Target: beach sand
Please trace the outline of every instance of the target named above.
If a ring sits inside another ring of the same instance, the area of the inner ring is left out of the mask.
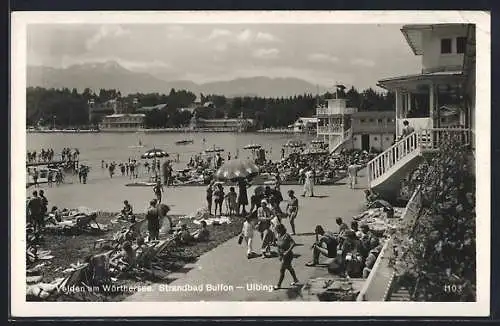
[[[350,223],[352,217],[360,211],[364,202],[363,183],[359,184],[357,189],[353,190],[348,187],[345,179],[332,186],[315,186],[315,198],[301,197],[302,186],[282,186],[281,190],[285,198],[287,190],[294,189],[299,199],[300,210],[296,223],[298,235],[294,237],[300,245],[294,251],[297,255],[294,263],[299,279],[304,281],[312,277],[323,276],[326,269],[305,267],[304,264],[311,259],[310,247],[314,240],[313,232],[315,225],[320,224],[329,230],[336,231],[335,217],[342,217],[346,223]],[[246,257],[244,247],[237,244],[235,237],[201,256],[198,261],[185,268],[183,272],[171,274],[171,285],[198,284],[224,284],[244,287],[248,284],[272,285],[276,283],[279,270],[279,262],[277,258],[268,259],[256,258],[249,261]],[[115,177],[111,179],[102,171],[96,171],[89,179],[88,184],[72,183],[50,188],[45,185],[40,189],[45,189],[50,206],[55,205],[61,208],[65,207],[70,208],[83,206],[102,211],[120,211],[123,200],[127,199],[133,206],[135,212],[145,212],[150,199],[155,198],[151,187],[128,187],[124,185],[131,181],[128,177]],[[247,290],[200,292],[168,292],[157,290],[161,284],[156,284],[153,292],[137,293],[127,298],[126,301],[195,301],[206,300],[229,301],[247,301],[292,300],[298,296],[292,289],[274,292]],[[205,187],[165,187],[166,202],[172,209],[170,215],[184,215],[192,213],[205,205]],[[260,239],[256,233],[254,247],[258,253],[260,247]],[[292,280],[287,273],[284,285]],[[289,230],[289,224],[286,219],[282,221]],[[248,191],[249,195],[254,192],[252,186]],[[362,183],[364,174],[361,170],[360,177]],[[28,193],[36,188],[30,187]]]

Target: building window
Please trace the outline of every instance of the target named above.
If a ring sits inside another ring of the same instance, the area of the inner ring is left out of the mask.
[[[375,119],[371,118],[370,117],[369,122],[374,122],[374,120]]]
[[[390,119],[389,117],[387,120],[388,123],[391,123],[392,121],[391,117]]]
[[[451,50],[452,44],[452,40],[447,38],[448,39],[441,39],[441,53],[444,54],[450,53],[453,51]]]
[[[382,123],[384,121],[382,119],[378,119],[378,123]]]
[[[386,141],[390,141],[390,138],[388,137],[386,137]]]
[[[360,123],[364,123],[365,121],[365,119],[360,119]]]
[[[378,140],[377,137],[374,137],[374,140],[377,141]]]
[[[457,37],[456,41],[457,53],[465,53],[466,49],[467,39],[466,37]]]

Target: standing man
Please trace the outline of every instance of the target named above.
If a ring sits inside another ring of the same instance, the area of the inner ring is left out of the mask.
[[[146,214],[146,218],[148,222],[148,226],[149,238],[151,240],[158,240],[159,236],[160,223],[159,222],[159,211],[156,207],[157,203],[155,199],[154,199],[150,201],[150,205]]]
[[[39,197],[41,201],[42,206],[41,207],[42,223],[44,220],[44,218],[46,214],[48,211],[48,201],[44,194],[44,190],[40,190],[39,193]]]
[[[133,161],[131,161],[129,165],[130,173],[129,178],[131,179],[135,177],[135,165]]]
[[[39,196],[37,191],[33,191],[33,197],[29,200],[28,205],[28,207],[30,219],[33,224],[35,233],[36,233],[41,230],[42,222],[42,215],[41,217],[42,211],[42,202]]]
[[[311,168],[308,168],[305,174],[305,178],[304,185],[303,193],[302,197],[305,197],[306,193],[309,192],[310,192],[310,197],[314,197],[314,178],[313,180],[314,174]]]
[[[354,189],[356,184],[357,184],[357,170],[358,166],[352,162],[348,167],[349,183],[349,187],[352,189]]]
[[[157,202],[160,203],[161,203],[162,195],[162,191],[163,193],[164,189],[159,179],[157,178],[155,186],[153,188],[154,193],[157,199]]]
[[[39,174],[37,169],[35,168],[34,167],[33,174],[33,182],[35,187],[39,187],[38,180]]]

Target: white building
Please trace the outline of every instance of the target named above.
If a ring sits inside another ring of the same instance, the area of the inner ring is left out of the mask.
[[[365,111],[354,113],[351,117],[352,138],[346,143],[345,148],[350,149],[354,149],[370,151],[372,149],[379,151],[383,151],[390,147],[394,143],[395,133],[395,122],[394,111]]]
[[[421,73],[417,74],[383,79],[379,81],[379,86],[394,92],[396,96],[396,135],[401,135],[403,121],[407,120],[416,130],[441,127],[440,107],[444,105],[460,105],[463,101],[462,97],[464,77],[463,71],[464,59],[467,43],[467,24],[438,24],[436,25],[404,25],[401,30],[414,54],[421,57],[422,66]],[[463,110],[458,123],[465,126],[472,117],[469,110]]]
[[[293,131],[298,133],[307,132],[305,133],[312,132],[316,132],[316,130],[318,122],[318,118],[302,117],[300,117],[290,127],[293,128]]]
[[[107,132],[135,132],[139,130],[144,128],[144,124],[145,114],[111,114],[113,115],[108,115],[102,118],[102,120],[99,126],[100,131]]]
[[[118,100],[113,100],[113,107],[114,113],[103,117],[99,125],[100,131],[107,132],[135,132],[139,130],[144,128],[144,124],[145,114],[140,113],[136,114],[124,113],[124,108]]]
[[[402,182],[417,165],[424,155],[432,155],[440,150],[441,143],[450,137],[470,150],[470,159],[474,160],[475,146],[475,24],[435,24],[431,25],[404,25],[401,31],[414,54],[421,57],[421,73],[379,80],[379,86],[395,93],[396,121],[396,134],[399,140],[404,119],[416,130],[402,139],[368,163],[369,187],[387,199],[397,197]]]
[[[317,135],[320,139],[322,137],[328,145],[329,151],[333,151],[336,149],[351,137],[351,115],[357,111],[357,108],[352,108],[346,107],[346,99],[329,99],[326,106],[320,106],[316,108],[316,116],[318,120],[317,125]]]

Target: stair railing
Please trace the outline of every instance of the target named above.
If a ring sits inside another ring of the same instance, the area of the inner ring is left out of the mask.
[[[372,160],[368,164],[368,171],[369,185],[371,181],[381,176],[385,173],[398,162],[411,153],[419,149],[419,138],[417,132],[413,132],[406,136],[387,149]]]

